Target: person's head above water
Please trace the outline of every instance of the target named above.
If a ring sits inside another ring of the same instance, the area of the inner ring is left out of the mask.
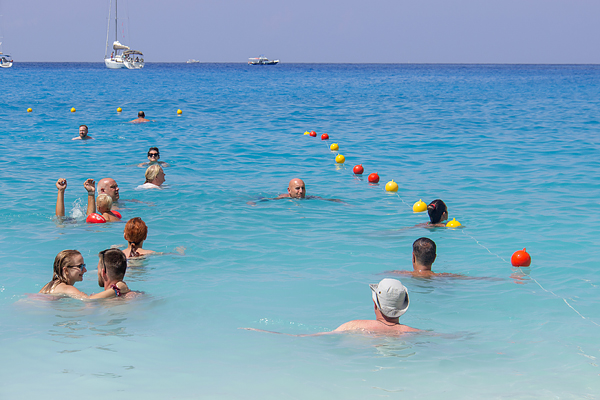
[[[79,135],[81,139],[83,139],[87,137],[88,133],[88,127],[85,125],[80,125],[79,128]]]
[[[138,118],[145,118],[145,113],[143,111],[139,111],[138,114]]]
[[[125,275],[127,267],[127,259],[124,253],[120,249],[112,248],[103,251],[99,253],[98,274],[98,283],[100,287],[105,287],[107,282],[122,281]]]
[[[109,195],[105,193],[102,193],[97,196],[96,203],[97,208],[99,213],[101,214],[110,211],[112,207],[113,202],[112,199]]]
[[[431,267],[436,258],[436,246],[435,242],[428,238],[423,237],[416,240],[413,244],[413,254],[412,259],[413,267],[415,271],[431,270]]]
[[[45,285],[41,292],[44,293],[50,293],[53,287],[61,283],[69,285],[73,285],[75,282],[83,280],[83,275],[86,271],[83,258],[80,252],[76,250],[62,250],[55,258],[53,269],[53,276],[51,281]]]
[[[126,224],[124,231],[124,236],[125,240],[139,246],[147,238],[147,234],[148,230],[146,225],[142,219],[138,217],[130,219]]]
[[[298,178],[293,178],[289,183],[288,187],[288,191],[289,197],[294,198],[305,198],[306,194],[305,182]]]
[[[165,174],[162,168],[159,164],[153,164],[147,168],[145,173],[146,183],[150,183],[158,186],[162,185],[165,181]]]
[[[158,148],[156,147],[151,147],[148,151],[147,156],[150,163],[157,162],[160,158],[160,153]]]
[[[427,210],[429,215],[431,224],[437,224],[444,221],[448,218],[447,207],[445,203],[440,199],[436,199],[427,206]]]
[[[409,306],[409,299],[407,290],[398,279],[385,278],[377,284],[371,284],[372,296],[376,309],[387,319],[396,319],[405,313]]]
[[[118,185],[114,179],[110,178],[102,178],[98,183],[97,187],[100,194],[104,193],[110,196],[114,202],[118,201],[119,197],[119,189]]]

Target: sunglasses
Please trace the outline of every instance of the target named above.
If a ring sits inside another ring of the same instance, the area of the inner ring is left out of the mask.
[[[69,266],[72,268],[78,268],[82,271],[86,266],[86,264],[84,263],[79,265]]]
[[[148,157],[159,157],[159,153],[148,153]]]

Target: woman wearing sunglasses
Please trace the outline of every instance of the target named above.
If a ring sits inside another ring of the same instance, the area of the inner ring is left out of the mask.
[[[147,155],[149,161],[147,162],[142,163],[137,166],[142,167],[143,167],[155,164],[159,164],[164,167],[168,167],[170,165],[167,163],[159,160],[160,158],[160,153],[158,148],[156,147],[151,147],[148,151]]]
[[[52,280],[43,287],[39,293],[43,294],[66,295],[79,299],[98,299],[115,297],[117,291],[110,288],[99,293],[89,296],[74,287],[75,283],[83,280],[83,276],[87,270],[82,256],[80,252],[76,250],[62,250],[56,257],[54,263],[54,271]],[[123,292],[129,291],[125,283],[119,281],[118,288]]]

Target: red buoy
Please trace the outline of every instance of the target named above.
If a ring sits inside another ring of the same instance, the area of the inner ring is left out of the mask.
[[[321,139],[323,140],[327,140],[329,139],[329,135],[326,133],[325,133],[321,135]]]
[[[314,131],[311,131],[310,134],[311,137],[316,137],[317,135],[318,134]]]
[[[363,165],[355,165],[353,169],[354,174],[359,175],[363,174],[364,170],[365,169],[361,166]]]
[[[529,267],[531,263],[531,256],[527,253],[525,248],[521,250],[514,252],[511,258],[511,262],[512,266],[519,267]]]
[[[368,181],[371,183],[378,183],[380,178],[378,174],[376,173],[371,173],[368,177]]]

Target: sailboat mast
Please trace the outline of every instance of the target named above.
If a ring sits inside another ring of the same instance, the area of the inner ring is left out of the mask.
[[[117,0],[115,0],[115,41],[119,40],[118,39],[118,20],[117,16],[118,10],[118,4]]]

